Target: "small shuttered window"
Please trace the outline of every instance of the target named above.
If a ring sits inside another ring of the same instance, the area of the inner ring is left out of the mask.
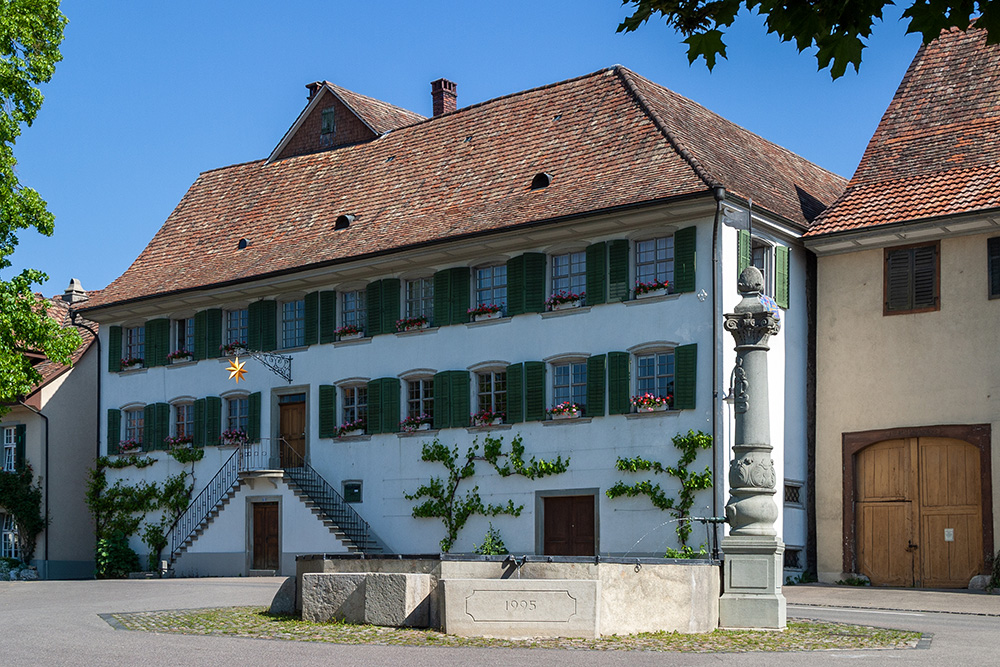
[[[988,262],[989,284],[989,298],[1000,298],[1000,237],[988,238]]]
[[[886,249],[884,253],[885,262],[884,285],[885,300],[884,307],[884,315],[939,310],[938,289],[939,263],[939,243]]]

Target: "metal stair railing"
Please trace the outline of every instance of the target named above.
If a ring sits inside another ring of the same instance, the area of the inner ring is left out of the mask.
[[[316,503],[326,518],[334,522],[353,543],[363,552],[382,552],[383,548],[372,533],[369,525],[318,472],[305,461],[303,456],[282,439],[279,443],[281,467],[284,471],[312,501]]]
[[[222,500],[237,482],[241,466],[242,454],[242,447],[238,447],[193,501],[175,521],[168,531],[169,561],[172,562],[181,548],[192,534],[200,527],[211,512]]]

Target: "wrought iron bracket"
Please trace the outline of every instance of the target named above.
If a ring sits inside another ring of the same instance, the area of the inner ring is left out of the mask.
[[[292,383],[291,368],[292,357],[273,353],[250,350],[244,348],[231,352],[236,356],[244,356],[249,357],[259,362],[290,384]]]

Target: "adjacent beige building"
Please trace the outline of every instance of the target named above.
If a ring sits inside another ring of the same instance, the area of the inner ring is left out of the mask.
[[[920,49],[883,118],[845,194],[823,214],[807,236],[807,244],[818,256],[816,370],[816,510],[818,573],[821,581],[834,581],[853,574],[868,576],[874,585],[965,588],[973,576],[986,572],[996,549],[1000,491],[994,483],[1000,472],[1000,391],[1000,356],[996,353],[1000,323],[1000,95],[1000,45],[986,46],[984,31],[947,31],[936,41]]]

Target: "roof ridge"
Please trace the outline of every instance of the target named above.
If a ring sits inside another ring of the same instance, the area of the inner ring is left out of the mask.
[[[691,167],[695,174],[711,188],[722,187],[722,184],[718,181],[703,167],[699,161],[666,126],[662,119],[655,113],[643,94],[638,89],[630,78],[635,74],[624,66],[616,65],[613,69],[627,90],[634,98],[642,110],[652,121],[657,128],[678,153]]]
[[[387,106],[417,117],[422,121],[427,118],[419,113],[384,100],[357,92],[334,83],[328,80],[324,80],[323,84],[339,93],[345,92],[372,102]],[[357,115],[357,110],[352,109]]]

